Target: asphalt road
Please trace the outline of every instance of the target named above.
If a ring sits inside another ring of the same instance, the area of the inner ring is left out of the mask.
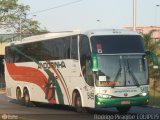
[[[160,120],[160,108],[155,108],[147,106],[148,107],[132,107],[128,114],[119,114],[115,108],[109,108],[101,110],[97,109],[92,110],[88,113],[79,113],[75,112],[73,108],[68,106],[56,105],[50,105],[42,104],[38,107],[27,107],[22,105],[22,104],[15,100],[9,99],[11,98],[6,97],[5,93],[0,93],[0,120],[3,119],[7,118],[7,120],[52,120],[135,120],[133,119],[142,120]]]

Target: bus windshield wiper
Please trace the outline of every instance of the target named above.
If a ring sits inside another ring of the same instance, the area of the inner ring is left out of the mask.
[[[132,79],[138,88],[140,86],[137,79],[132,71],[131,72],[130,66],[127,58],[127,66],[129,74],[132,78]]]
[[[120,59],[119,60],[119,65],[120,67],[117,73],[113,82],[114,83],[116,83],[117,82],[119,77],[121,74],[122,69]],[[114,88],[115,86],[115,84],[114,84],[110,87]]]

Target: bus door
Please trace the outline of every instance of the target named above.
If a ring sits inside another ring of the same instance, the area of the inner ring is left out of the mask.
[[[85,102],[86,102],[88,107],[94,107],[94,82],[91,66],[91,52],[89,42],[89,40],[87,36],[81,36],[79,45],[80,53],[80,59],[81,69],[83,76],[84,79],[86,84],[85,87],[85,92],[82,92],[86,95],[84,95],[86,99],[85,98]]]

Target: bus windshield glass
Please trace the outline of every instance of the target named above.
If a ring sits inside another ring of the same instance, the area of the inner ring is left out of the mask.
[[[98,62],[98,75],[96,83],[99,86],[112,86],[110,87],[119,86],[136,86],[148,84],[148,80],[147,65],[146,57],[143,55],[99,55],[97,56]]]
[[[103,36],[102,35],[100,36],[92,36],[91,39],[92,52],[96,54],[108,54],[125,53],[144,53],[145,51],[142,38],[140,37],[142,36],[136,35],[111,35],[105,36],[107,35]]]

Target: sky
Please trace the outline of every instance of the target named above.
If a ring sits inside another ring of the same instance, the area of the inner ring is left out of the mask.
[[[80,29],[86,29],[107,28],[123,28],[127,26],[132,26],[133,24],[133,0],[19,0],[19,3],[22,3],[30,6],[30,12],[28,12],[28,17],[32,17],[37,20],[41,23],[41,27],[46,29],[52,32],[58,31],[62,31]],[[136,26],[160,26],[160,6],[156,6],[156,5],[160,5],[160,0],[136,0]]]

